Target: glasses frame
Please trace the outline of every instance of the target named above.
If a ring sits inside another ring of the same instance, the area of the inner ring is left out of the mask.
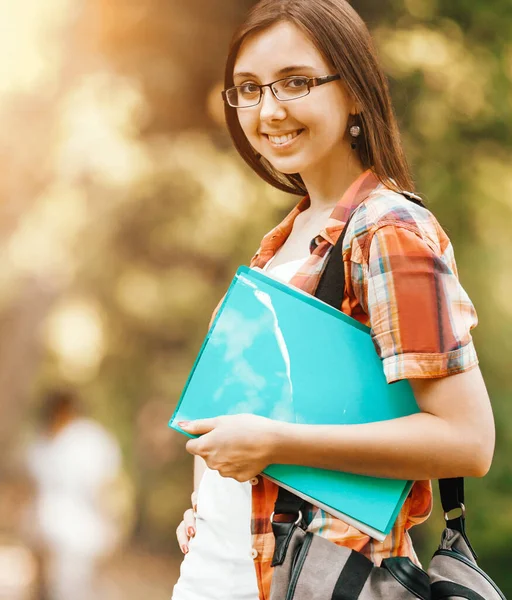
[[[279,79],[267,84],[252,84],[259,88],[259,96],[258,101],[253,104],[241,106],[237,106],[230,103],[228,99],[228,93],[232,90],[241,88],[245,86],[234,86],[226,89],[221,92],[222,97],[225,103],[234,108],[240,109],[247,108],[252,108],[261,102],[263,95],[263,88],[268,87],[276,99],[281,102],[286,102],[295,100],[309,95],[312,87],[317,87],[323,85],[332,81],[341,79],[341,74],[335,74],[318,77],[290,76]],[[292,98],[284,99],[280,99],[272,86],[282,81],[296,78],[305,79],[307,86],[307,91],[299,96]]]

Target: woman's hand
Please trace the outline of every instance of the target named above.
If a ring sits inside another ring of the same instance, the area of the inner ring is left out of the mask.
[[[191,434],[201,435],[200,438],[189,440],[186,446],[187,451],[204,459],[210,469],[216,470],[224,477],[230,477],[240,482],[249,480],[262,472],[265,467],[272,463],[273,449],[276,438],[277,422],[263,417],[248,414],[222,416],[209,419],[178,423],[183,430]]]
[[[184,554],[188,553],[188,546],[190,539],[196,534],[195,523],[195,514],[197,503],[197,492],[193,492],[191,498],[192,504],[192,508],[185,511],[182,522],[178,526],[176,531],[177,539],[181,549]]]

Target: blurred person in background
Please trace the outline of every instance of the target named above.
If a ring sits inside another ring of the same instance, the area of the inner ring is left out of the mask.
[[[312,505],[305,516],[309,531],[363,554],[377,565],[390,556],[404,556],[419,564],[408,530],[428,518],[432,504],[431,479],[485,475],[490,466],[494,447],[494,420],[470,332],[477,322],[475,310],[458,279],[452,244],[432,213],[421,204],[406,161],[387,85],[366,26],[346,0],[260,0],[234,36],[226,64],[224,99],[227,124],[237,149],[248,165],[273,187],[304,197],[282,222],[266,235],[251,263],[314,295],[327,259],[347,223],[340,265],[345,271],[344,298],[340,309],[370,328],[388,383],[409,379],[421,412],[408,417],[370,424],[319,426],[279,422],[252,415],[234,415],[177,424],[184,430],[201,437],[187,441],[187,450],[196,456],[197,503],[178,526],[177,537],[185,556],[173,600],[265,600],[269,598],[274,540],[270,522],[278,487],[259,475],[270,464],[296,464],[416,482],[390,533],[382,543]],[[311,339],[311,352],[323,352]]]
[[[27,459],[28,470],[35,484],[35,500],[30,514],[32,522],[28,523],[33,543],[41,557],[43,587],[45,600],[97,600],[103,597],[99,580],[100,563],[115,550],[119,543],[121,535],[120,527],[109,505],[109,492],[118,480],[121,472],[121,456],[118,444],[112,435],[94,420],[83,416],[80,403],[75,393],[69,390],[53,390],[45,395],[42,402],[40,434],[28,448]]]

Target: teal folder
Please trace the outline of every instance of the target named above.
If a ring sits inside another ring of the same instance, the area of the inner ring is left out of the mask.
[[[408,381],[401,381],[388,386],[370,335],[370,329],[314,297],[292,286],[282,283],[259,270],[239,267],[197,357],[169,426],[188,435],[178,427],[177,422],[230,414],[250,413],[286,422],[313,424],[356,424],[386,420],[413,414],[419,410]],[[263,471],[265,476],[377,539],[382,540],[389,533],[412,486],[410,481],[379,478],[302,466],[272,464]]]

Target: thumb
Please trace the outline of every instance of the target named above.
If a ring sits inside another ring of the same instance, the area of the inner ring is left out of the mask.
[[[209,418],[207,419],[203,419],[192,421],[183,421],[177,423],[180,428],[184,431],[190,434],[195,435],[201,435],[207,433],[211,431],[217,426],[217,422],[216,418]]]

